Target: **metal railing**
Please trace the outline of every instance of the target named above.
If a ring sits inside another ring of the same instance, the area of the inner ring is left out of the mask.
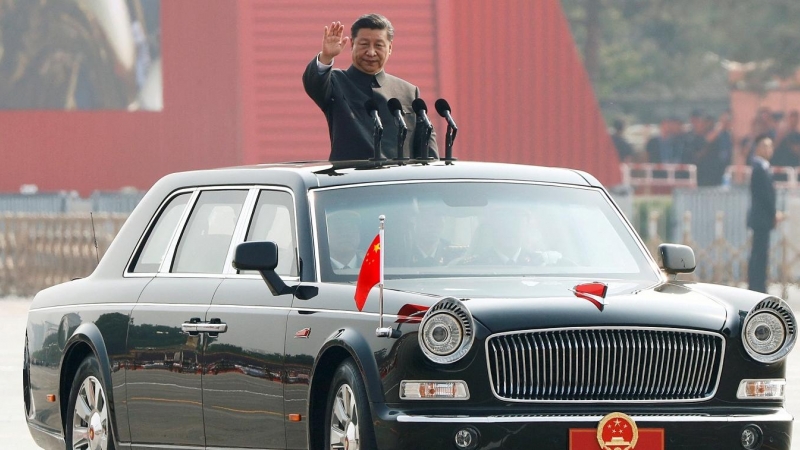
[[[94,214],[94,233],[92,228],[92,219],[86,214],[77,215],[69,214],[6,214],[0,214],[0,296],[31,296],[43,288],[88,275],[94,270],[100,257],[108,247],[128,215],[108,214]],[[98,247],[96,251],[94,243],[94,234],[96,234]]]
[[[697,186],[697,169],[695,165],[689,164],[623,163],[620,166],[622,174],[622,183],[633,187],[636,191],[649,194],[679,187],[686,187],[693,188]]]

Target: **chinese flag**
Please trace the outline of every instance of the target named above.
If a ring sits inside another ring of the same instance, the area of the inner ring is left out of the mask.
[[[381,278],[380,256],[381,252],[380,234],[378,234],[371,243],[366,253],[358,276],[355,294],[355,299],[356,305],[359,311],[363,309],[370,290],[375,285],[379,283]]]

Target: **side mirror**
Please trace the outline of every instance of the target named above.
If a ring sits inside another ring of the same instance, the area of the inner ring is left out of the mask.
[[[278,247],[274,242],[260,241],[255,241],[251,242],[245,242],[237,245],[232,263],[233,267],[239,270],[255,270],[260,271],[265,270],[274,271],[278,263]]]
[[[274,242],[262,241],[254,241],[252,242],[245,242],[237,245],[232,263],[233,267],[239,270],[258,270],[265,281],[273,295],[278,295],[291,294],[292,290],[289,286],[285,284],[275,271],[278,263],[278,247]]]
[[[695,257],[692,248],[688,246],[676,244],[661,244],[658,248],[661,260],[660,263],[661,268],[669,274],[690,273],[694,271],[696,267]]]

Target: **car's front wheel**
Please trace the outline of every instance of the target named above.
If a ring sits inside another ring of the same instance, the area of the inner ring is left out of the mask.
[[[93,355],[85,358],[79,366],[71,388],[68,406],[70,415],[67,421],[67,430],[66,437],[67,449],[74,450],[114,450],[114,445],[111,433],[111,424],[109,416],[109,406],[106,390],[101,380],[100,366],[98,360]]]
[[[328,397],[325,423],[327,427],[325,443],[325,449],[336,450],[374,450],[376,446],[365,385],[355,362],[351,359],[346,359],[337,369],[334,375]]]

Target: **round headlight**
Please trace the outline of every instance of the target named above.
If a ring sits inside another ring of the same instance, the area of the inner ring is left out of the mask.
[[[785,331],[783,323],[776,315],[770,312],[761,312],[754,315],[747,323],[745,331],[745,337],[750,348],[757,353],[763,355],[769,355],[779,350],[785,341]]]
[[[433,353],[440,356],[450,355],[457,350],[463,339],[463,330],[457,319],[448,313],[444,312],[433,316],[425,324],[422,331],[425,344],[428,349]]]
[[[437,363],[448,364],[463,358],[472,346],[474,330],[473,317],[460,301],[454,298],[445,298],[429,309],[422,320],[418,334],[420,346],[424,354],[432,361]]]
[[[745,349],[750,356],[757,361],[767,363],[775,362],[785,357],[794,346],[796,339],[796,323],[794,315],[789,306],[784,301],[774,298],[769,298],[758,303],[746,316],[742,329],[742,339]]]

